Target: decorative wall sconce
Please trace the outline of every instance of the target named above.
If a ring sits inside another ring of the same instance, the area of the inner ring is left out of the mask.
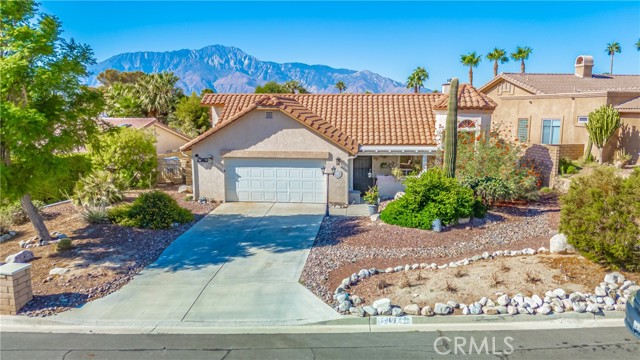
[[[211,155],[204,157],[200,156],[199,154],[195,154],[194,157],[196,158],[197,162],[202,163],[213,162],[214,157]]]

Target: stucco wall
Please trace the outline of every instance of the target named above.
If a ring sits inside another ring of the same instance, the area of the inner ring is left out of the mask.
[[[160,127],[153,126],[153,131],[157,141],[156,144],[157,153],[162,154],[179,150],[180,147],[188,142],[188,141]]]
[[[504,81],[484,92],[498,104],[492,118],[492,130],[500,132],[502,136],[511,139],[517,139],[518,119],[523,118],[529,119],[528,144],[541,144],[542,138],[542,119],[556,119],[561,121],[560,138],[560,144],[587,144],[588,134],[584,124],[578,122],[578,116],[586,116],[592,111],[605,104],[611,104],[615,105],[639,95],[628,94],[624,95],[608,96],[604,94],[594,94],[590,96],[585,94],[570,94],[562,96],[525,96],[530,94],[515,86],[511,92],[505,90]],[[605,160],[610,160],[615,147],[611,145],[605,149]],[[599,154],[595,146],[592,151],[593,155],[597,157]],[[616,143],[618,139],[612,139],[612,143]],[[525,95],[520,98],[513,96]]]
[[[621,115],[622,126],[618,133],[618,146],[621,146],[628,153],[632,156],[630,164],[640,164],[640,113],[629,113],[623,112]]]
[[[192,147],[192,154],[197,154],[203,157],[213,155],[213,162],[205,163],[196,163],[194,171],[196,190],[195,197],[205,197],[217,200],[224,200],[224,160],[222,155],[227,152],[233,150],[264,151],[284,151],[292,153],[301,152],[320,151],[329,152],[329,158],[326,162],[327,169],[335,165],[337,156],[341,158],[340,168],[344,174],[340,180],[330,176],[329,189],[329,202],[347,203],[348,199],[349,169],[347,152],[337,147],[296,120],[277,110],[272,110],[273,118],[267,120],[264,110],[254,110]]]

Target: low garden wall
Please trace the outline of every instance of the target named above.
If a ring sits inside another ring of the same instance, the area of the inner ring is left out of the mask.
[[[533,144],[526,148],[523,159],[533,161],[538,165],[541,172],[542,182],[542,186],[554,187],[556,181],[555,179],[559,171],[559,163],[561,158],[564,158],[572,160],[578,160],[582,157],[584,150],[584,144],[563,144],[555,145]]]
[[[191,151],[185,153],[179,152],[175,152],[160,154],[158,156],[158,175],[157,182],[160,184],[181,184],[192,185],[192,180]],[[170,160],[164,160],[169,158]],[[175,158],[175,160],[170,159]]]

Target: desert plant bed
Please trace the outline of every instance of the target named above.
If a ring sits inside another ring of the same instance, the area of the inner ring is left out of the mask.
[[[383,269],[400,264],[429,263],[444,263],[455,261],[487,251],[491,252],[499,250],[548,247],[550,238],[557,233],[559,214],[559,206],[555,194],[543,194],[540,202],[524,205],[513,204],[506,206],[498,206],[489,211],[485,219],[476,219],[470,224],[453,226],[440,233],[427,230],[408,228],[386,224],[380,221],[373,222],[367,217],[331,217],[324,220],[313,247],[307,260],[301,279],[305,286],[326,302],[332,304],[334,291],[344,278],[363,269],[376,268]]]
[[[20,314],[31,316],[43,316],[50,315],[107,295],[117,290],[128,282],[147,265],[154,261],[168,245],[200,219],[217,207],[218,203],[199,203],[185,200],[187,194],[177,192],[177,186],[158,187],[158,189],[172,196],[180,206],[194,213],[195,221],[165,230],[156,230],[127,227],[111,224],[90,225],[85,222],[70,202],[43,209],[43,215],[49,231],[64,233],[72,239],[73,246],[71,250],[58,252],[54,243],[49,245],[32,247],[25,250],[33,252],[35,259],[31,261],[32,282],[34,299],[23,308]],[[21,248],[19,243],[30,239],[36,235],[30,223],[12,227],[17,234],[8,241],[0,244],[0,260],[4,260],[7,256],[25,249]],[[142,191],[127,191],[124,202],[132,202]],[[66,273],[59,275],[49,275],[53,268],[68,269]]]

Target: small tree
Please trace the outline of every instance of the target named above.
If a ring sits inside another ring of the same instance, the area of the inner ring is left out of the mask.
[[[209,108],[201,106],[201,97],[197,96],[194,91],[189,97],[182,98],[178,103],[174,112],[170,117],[169,124],[173,127],[190,136],[194,137],[199,135],[211,127],[211,121],[208,109]]]
[[[31,200],[31,193],[42,186],[42,180],[60,171],[56,157],[71,152],[95,139],[97,128],[95,120],[102,107],[102,95],[82,85],[82,79],[88,76],[86,66],[95,63],[91,49],[86,45],[60,38],[61,25],[57,18],[38,12],[38,5],[33,1],[0,1],[0,73],[2,77],[0,84],[0,112],[1,116],[0,135],[0,184],[2,197],[9,200],[20,199],[21,204],[41,239],[48,241],[50,237],[47,227]]]
[[[445,129],[444,170],[445,175],[451,178],[455,178],[456,167],[457,145],[457,122],[458,92],[459,82],[457,78],[453,78],[450,85],[448,104],[448,110]]]
[[[143,188],[155,184],[156,178],[157,158],[155,144],[155,138],[151,132],[144,130],[139,130],[131,128],[112,128],[102,135],[98,144],[91,147],[91,157],[95,168],[105,169],[117,175],[133,187]]]
[[[621,125],[619,112],[610,105],[604,105],[599,108],[589,113],[586,128],[589,134],[589,137],[594,145],[599,149],[599,163],[603,165],[604,161],[603,156],[604,148],[610,139]]]

